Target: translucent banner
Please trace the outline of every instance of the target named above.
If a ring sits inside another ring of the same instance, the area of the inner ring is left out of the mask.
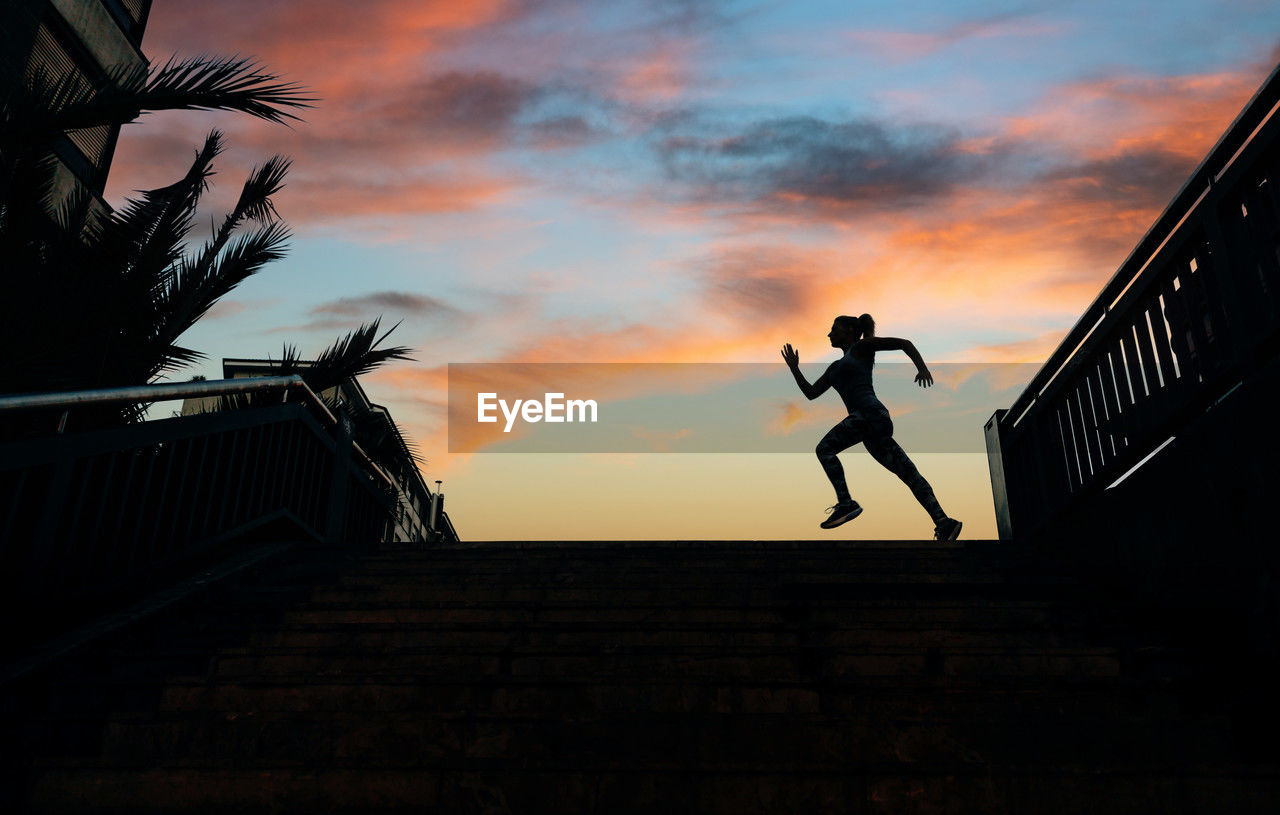
[[[448,429],[450,453],[809,453],[824,433],[848,415],[836,391],[830,390],[812,402],[804,398],[785,365],[757,363],[455,363],[448,366]],[[935,385],[925,389],[916,384],[913,364],[877,362],[874,371],[875,392],[893,417],[894,437],[910,453],[985,453],[984,423],[996,409],[1009,407],[1040,367],[1038,363],[943,363],[930,366]],[[828,363],[800,365],[810,383],[818,379]]]

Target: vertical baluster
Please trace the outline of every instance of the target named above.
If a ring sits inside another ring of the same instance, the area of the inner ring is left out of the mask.
[[[1075,492],[1083,480],[1086,474],[1085,464],[1082,460],[1081,450],[1075,435],[1075,428],[1071,413],[1070,400],[1064,397],[1057,412],[1062,430],[1063,445],[1066,456],[1069,479],[1069,492]]]
[[[1175,283],[1175,276],[1169,276],[1161,281],[1161,295],[1164,302],[1165,317],[1169,326],[1171,347],[1175,364],[1178,370],[1181,388],[1192,390],[1200,375],[1190,344],[1189,313],[1183,294]]]
[[[292,477],[295,464],[293,457],[293,445],[294,435],[292,431],[293,423],[282,423],[282,448],[279,472],[276,485],[276,494],[273,501],[278,507],[293,510],[293,502]]]
[[[203,504],[207,504],[212,496],[209,486],[210,481],[205,469],[210,445],[210,435],[200,437],[201,449],[199,461],[195,471],[190,510],[184,513],[187,521],[183,529],[182,539],[189,545],[193,542],[193,531],[197,511]]]
[[[289,482],[288,503],[299,518],[304,518],[302,498],[303,500],[302,483],[303,465],[306,447],[305,438],[305,429],[300,422],[294,421],[291,436],[291,447],[292,451],[291,466],[288,476]]]
[[[1111,343],[1106,343],[1100,355],[1097,373],[1107,415],[1107,434],[1110,444],[1111,458],[1117,456],[1124,448],[1121,426],[1120,406],[1117,398],[1113,372],[1110,347]]]
[[[129,458],[129,464],[121,492],[121,497],[111,537],[107,545],[107,561],[103,573],[108,576],[113,576],[119,559],[120,538],[126,516],[129,510],[137,506],[139,502],[134,500],[131,490],[133,483],[139,457],[139,450],[135,448],[124,452]]]
[[[167,534],[167,545],[166,552],[172,554],[178,547],[178,542],[175,537],[177,527],[183,513],[182,499],[186,491],[190,474],[190,467],[193,449],[195,444],[195,439],[185,439],[181,442],[183,446],[183,462],[179,471],[177,489],[171,504],[171,512],[172,516]]]
[[[143,538],[143,521],[151,518],[153,509],[150,504],[151,486],[158,468],[157,455],[158,445],[150,445],[139,452],[144,458],[145,476],[143,486],[139,493],[139,498],[135,508],[137,522],[134,527],[127,557],[124,562],[123,574],[128,574],[132,572],[138,557]]]
[[[1263,261],[1259,254],[1259,243],[1253,239],[1250,222],[1243,213],[1243,194],[1233,190],[1218,208],[1216,222],[1210,229],[1211,238],[1217,236],[1217,241],[1232,247],[1231,267],[1234,271],[1236,289],[1241,299],[1242,313],[1236,317],[1243,322],[1242,329],[1245,336],[1256,337],[1258,326],[1266,309],[1264,301],[1268,299],[1261,265]]]
[[[284,486],[284,466],[287,460],[286,455],[288,436],[286,422],[282,421],[274,426],[275,441],[273,447],[274,453],[271,465],[272,476],[267,486],[266,511],[275,511],[283,507],[282,491]]]
[[[262,470],[263,479],[257,495],[258,508],[257,515],[262,516],[274,509],[270,504],[271,497],[274,483],[277,477],[277,466],[279,457],[278,448],[280,440],[280,423],[272,423],[266,427],[267,433]]]
[[[178,530],[184,517],[189,522],[191,513],[186,511],[183,502],[184,497],[194,511],[198,495],[197,490],[201,479],[205,453],[204,439],[192,438],[187,441],[186,449],[178,492],[174,499],[174,514],[168,534],[171,549],[180,548],[179,543],[187,541],[185,536],[178,538]],[[197,444],[202,444],[197,466],[193,471],[191,464]]]
[[[1270,324],[1274,325],[1280,309],[1280,186],[1277,182],[1276,168],[1272,166],[1267,173],[1260,193],[1264,196],[1268,204],[1266,210],[1265,239],[1263,243],[1263,255],[1257,271],[1268,305],[1267,312]]]
[[[239,492],[244,475],[237,456],[243,457],[244,453],[240,451],[241,435],[247,431],[243,429],[228,431],[229,445],[226,472],[223,483],[224,487],[219,504],[217,523],[211,534],[218,535],[223,533],[234,524],[234,501]],[[232,512],[231,518],[228,522],[227,514],[229,508]]]
[[[1161,389],[1161,383],[1152,342],[1150,328],[1147,323],[1145,311],[1135,307],[1134,312],[1135,340],[1141,362],[1146,391],[1154,403]]]
[[[255,509],[258,503],[265,479],[265,470],[268,458],[269,426],[259,424],[254,430],[254,441],[252,445],[253,461],[250,472],[249,488],[245,495],[245,511],[241,514],[240,523],[246,523],[252,521],[256,514]]]
[[[94,560],[99,554],[105,533],[102,527],[102,523],[111,494],[118,455],[118,451],[105,454],[108,466],[102,482],[102,487],[95,496],[98,506],[92,525],[88,531],[88,539],[82,550],[83,561],[85,568],[82,574],[82,587],[88,584],[91,575],[100,579],[107,577],[105,568],[95,567]]]
[[[55,568],[57,576],[55,593],[61,595],[68,586],[79,586],[85,572],[82,560],[77,556],[83,544],[79,521],[86,503],[93,471],[97,464],[98,456],[87,456],[79,462],[79,466],[75,468],[78,478],[73,479],[73,488],[69,494],[72,498],[74,508],[66,528],[66,538]],[[79,575],[79,579],[72,575]]]
[[[1108,342],[1110,367],[1112,371],[1118,408],[1117,434],[1117,444],[1127,450],[1132,444],[1134,404],[1134,399],[1131,391],[1130,382],[1123,354],[1123,347],[1118,330]]]
[[[131,559],[129,573],[144,571],[155,560],[154,556],[167,496],[172,482],[174,464],[177,457],[176,441],[163,443],[162,449],[165,460],[164,474],[161,479],[159,496],[145,516],[151,521],[149,533],[146,537],[145,549],[140,536],[139,546],[135,548],[133,554],[137,560]]]
[[[275,426],[271,424],[261,425],[258,445],[259,455],[254,470],[254,489],[250,492],[247,504],[246,520],[251,520],[262,515],[265,494],[268,489]]]
[[[1206,380],[1217,370],[1217,353],[1215,328],[1211,315],[1211,307],[1203,282],[1209,261],[1202,247],[1194,257],[1194,269],[1179,277],[1182,283],[1180,291],[1184,298],[1188,313],[1188,328],[1195,345],[1193,352],[1196,357],[1200,374]]]
[[[299,479],[300,504],[299,515],[309,527],[313,526],[311,505],[312,461],[313,449],[310,432],[304,425],[300,425],[301,449]]]
[[[1280,223],[1271,197],[1266,190],[1249,183],[1249,189],[1244,198],[1249,209],[1249,217],[1241,220],[1245,227],[1241,248],[1254,268],[1248,270],[1241,268],[1241,272],[1252,273],[1257,281],[1257,292],[1270,303],[1274,303],[1280,294],[1277,284],[1277,239],[1280,235]]]
[[[1121,329],[1120,342],[1122,353],[1123,365],[1126,371],[1128,386],[1132,396],[1132,405],[1128,415],[1128,435],[1131,445],[1135,442],[1142,429],[1142,419],[1146,396],[1138,354],[1134,344],[1132,326],[1126,323]]]
[[[324,488],[329,482],[328,468],[329,464],[325,446],[322,440],[312,435],[312,502],[314,509],[314,519],[316,530],[323,534],[325,517],[323,505]]]
[[[253,426],[244,429],[244,448],[240,470],[240,475],[235,481],[235,499],[229,526],[233,528],[240,525],[245,518],[240,512],[241,503],[245,496],[246,490],[251,492],[256,478],[256,472],[259,458],[261,454],[260,444],[256,443],[260,437],[260,427]]]
[[[209,487],[200,524],[196,527],[195,538],[201,540],[209,536],[209,523],[213,510],[214,505],[224,503],[226,499],[226,492],[223,482],[219,480],[226,451],[227,433],[222,430],[210,436],[210,442],[214,447],[214,454],[208,481]]]
[[[1163,388],[1169,395],[1177,392],[1179,388],[1171,351],[1171,345],[1157,291],[1148,301],[1146,311],[1163,380]]]
[[[311,456],[309,468],[310,476],[310,490],[314,529],[322,535],[324,528],[324,514],[321,502],[323,493],[323,485],[328,483],[326,468],[325,448],[322,441],[314,435],[309,436],[311,449]]]
[[[1102,466],[1108,466],[1115,457],[1115,450],[1112,440],[1110,407],[1107,402],[1107,398],[1102,387],[1102,366],[1106,357],[1105,349],[1099,352],[1094,363],[1088,366],[1087,383],[1091,396]]]
[[[274,473],[273,467],[276,454],[276,445],[278,433],[278,426],[274,423],[264,426],[263,455],[260,468],[261,478],[259,486],[254,495],[254,505],[256,509],[252,514],[260,517],[271,509],[267,504]]]
[[[1096,434],[1097,421],[1093,413],[1093,409],[1086,378],[1082,376],[1072,388],[1073,398],[1078,407],[1077,416],[1083,448],[1088,458],[1090,476],[1084,480],[1087,484],[1102,468],[1102,461]]]

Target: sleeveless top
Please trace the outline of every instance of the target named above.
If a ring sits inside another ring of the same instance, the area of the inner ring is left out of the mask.
[[[840,396],[850,414],[861,414],[869,418],[875,414],[881,414],[885,417],[889,416],[888,410],[876,397],[872,384],[872,369],[874,362],[874,351],[858,352],[852,349],[840,359],[832,363],[826,371],[830,383]]]

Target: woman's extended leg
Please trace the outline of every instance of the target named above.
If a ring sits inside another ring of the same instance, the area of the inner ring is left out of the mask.
[[[843,468],[838,458],[839,453],[863,440],[862,423],[853,416],[849,416],[831,429],[821,440],[814,451],[835,490],[838,504],[842,506],[853,503],[847,485]]]
[[[949,518],[940,506],[931,487],[898,443],[889,435],[870,435],[863,441],[868,451],[876,461],[899,477],[911,490],[919,503],[926,509],[937,526]]]

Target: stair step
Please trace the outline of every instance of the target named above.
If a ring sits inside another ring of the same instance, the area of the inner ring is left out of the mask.
[[[808,660],[803,654],[774,652],[757,655],[726,655],[703,652],[685,655],[662,652],[654,654],[614,653],[514,653],[440,652],[318,655],[314,653],[219,655],[213,673],[225,677],[289,674],[388,676],[461,676],[499,673],[512,676],[594,676],[600,678],[678,672],[680,676],[712,679],[743,675],[757,679],[789,680],[820,676],[894,676],[898,675],[1092,677],[1120,675],[1119,653],[1111,648],[1004,651],[993,649],[942,648],[934,652],[920,648],[882,649],[876,652],[815,654]]]
[[[1148,767],[1230,751],[1230,723],[1212,717],[1178,722],[1081,713],[1051,715],[1043,711],[1033,723],[1019,716],[976,710],[967,713],[918,717],[891,715],[656,713],[652,711],[598,714],[563,712],[554,717],[477,714],[470,712],[395,714],[242,711],[188,715],[169,714],[152,721],[114,721],[106,723],[102,755],[114,766],[216,767],[221,766],[290,766],[429,767],[472,760],[519,760],[522,767],[671,770],[694,765],[710,770],[835,770],[852,763],[926,762],[938,765],[968,763],[1041,765],[1072,762],[1085,750],[1092,761],[1115,769]]]
[[[300,630],[295,627],[254,632],[249,639],[250,648],[306,648],[318,650],[384,651],[394,649],[444,649],[469,648],[484,652],[518,647],[525,650],[661,648],[730,650],[765,647],[788,648],[806,647],[863,648],[878,646],[975,646],[1015,648],[1083,643],[1084,636],[1071,637],[1044,630],[1012,627],[972,630],[957,628],[906,628],[862,627],[823,631],[740,629],[719,632],[693,629],[664,630],[638,626],[630,629],[613,627],[572,631],[543,627],[537,629],[500,627],[478,630],[423,627],[395,630]]]
[[[1238,754],[1240,713],[1226,697],[1207,700],[1183,653],[1163,646],[1165,620],[1143,623],[1063,577],[1042,573],[1025,554],[995,542],[793,542],[488,543],[361,552],[302,547],[168,617],[141,624],[62,661],[0,704],[0,739],[20,757],[4,770],[31,811],[355,812],[398,807],[445,811],[854,811],[1129,811],[1138,799],[1163,812],[1245,810],[1280,790],[1280,765],[1247,764]]]
[[[1006,768],[985,766],[915,767],[899,763],[891,767],[799,773],[670,772],[527,770],[516,766],[498,769],[384,770],[336,768],[317,769],[152,769],[124,771],[83,768],[45,771],[33,788],[33,803],[42,812],[279,812],[284,801],[290,811],[317,813],[356,813],[371,809],[413,808],[447,812],[528,812],[543,811],[624,813],[668,810],[750,815],[800,811],[898,813],[908,801],[915,812],[975,811],[1131,813],[1137,800],[1145,810],[1172,814],[1204,812],[1267,812],[1280,795],[1280,778],[1275,766],[1202,765],[1183,770],[1100,771],[1085,767]]]
[[[766,609],[727,605],[715,607],[672,608],[668,606],[592,606],[533,604],[479,607],[468,604],[429,608],[409,604],[375,607],[304,607],[285,611],[279,616],[282,624],[343,625],[416,625],[469,623],[502,624],[578,622],[585,618],[601,623],[702,624],[742,624],[762,626],[802,620],[817,626],[852,624],[918,624],[931,626],[961,624],[1037,625],[1057,622],[1070,614],[1044,602],[1013,603],[990,606],[967,605],[950,601],[933,605],[866,601],[862,606],[852,605],[844,608],[789,606],[783,605]]]
[[[175,712],[191,710],[450,711],[539,715],[557,711],[688,713],[694,712],[809,713],[922,716],[983,709],[995,715],[1006,709],[1013,716],[1091,711],[1117,716],[1141,713],[1175,718],[1183,711],[1175,693],[1145,690],[1140,694],[1121,694],[1112,684],[1016,683],[994,681],[980,685],[949,687],[944,693],[920,694],[917,682],[845,685],[837,682],[758,682],[744,677],[718,682],[694,683],[667,678],[644,681],[629,677],[605,684],[588,678],[557,677],[543,680],[490,677],[450,682],[419,678],[348,679],[341,677],[312,677],[307,683],[284,677],[273,681],[267,678],[239,681],[220,678],[170,681],[162,689],[158,710]]]

